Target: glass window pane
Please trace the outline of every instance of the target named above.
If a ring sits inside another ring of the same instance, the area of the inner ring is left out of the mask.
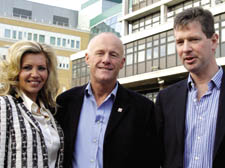
[[[157,14],[153,16],[153,22],[156,23],[154,22],[159,22],[160,19],[159,14]]]
[[[168,43],[167,46],[167,55],[175,54],[175,43],[174,42],[172,43]]]
[[[218,29],[219,27],[219,23],[215,23],[214,25],[215,29]]]
[[[75,46],[75,41],[73,40],[71,40],[71,48],[74,48]]]
[[[66,39],[63,39],[63,45],[65,48],[66,44]]]
[[[45,36],[43,35],[39,35],[39,41],[40,43],[44,43],[45,41]]]
[[[145,44],[140,44],[138,48],[140,50],[145,49]]]
[[[210,0],[202,0],[201,3],[201,5],[209,4]]]
[[[225,21],[222,21],[221,24],[223,28],[225,25]]]
[[[22,40],[22,34],[24,33],[20,32],[19,31],[18,38],[20,40]]]
[[[152,47],[152,42],[148,42],[147,44],[147,48]]]
[[[61,38],[57,38],[57,46],[61,46]]]
[[[137,63],[137,53],[135,51],[134,56],[134,63]]]
[[[133,63],[133,56],[134,55],[131,54],[127,55],[126,60],[126,65],[129,65]]]
[[[160,56],[162,57],[166,56],[166,45],[161,45],[160,48]]]
[[[4,36],[8,38],[12,37],[11,36],[11,30],[9,29],[5,29],[5,33]]]
[[[50,43],[51,45],[55,45],[56,41],[56,38],[54,37],[50,37]]]
[[[16,39],[17,31],[15,30],[13,30],[13,39]]]
[[[152,59],[152,49],[150,48],[151,49],[147,49],[146,53],[147,55],[146,54],[147,60]]]
[[[173,16],[174,15],[174,11],[170,12],[168,12],[167,15],[168,18]]]
[[[160,41],[161,45],[162,44],[166,42],[166,38],[161,38]]]
[[[154,46],[159,44],[159,40],[154,40]]]
[[[37,34],[33,34],[33,40],[36,41],[37,41]]]
[[[145,25],[147,25],[151,24],[152,21],[151,16],[147,16],[149,17],[146,17],[145,21]]]
[[[137,29],[139,26],[139,21],[137,21],[133,23],[133,29]]]
[[[140,22],[140,27],[143,27],[144,25],[144,19],[141,19]]]
[[[224,27],[221,31],[221,41],[224,42],[225,40],[225,29]]]
[[[144,50],[139,52],[138,53],[138,62],[143,62],[145,59],[145,51]]]
[[[126,50],[127,54],[130,53],[134,52],[133,51],[133,48],[127,48]]]
[[[28,40],[32,40],[32,33],[28,33]]]
[[[76,43],[76,48],[79,49],[80,47],[80,41],[77,40]]]
[[[159,56],[159,47],[154,47],[153,54],[153,58],[158,58]]]
[[[173,36],[168,36],[167,41],[168,39],[168,43],[169,42],[174,40],[174,36],[172,35]]]

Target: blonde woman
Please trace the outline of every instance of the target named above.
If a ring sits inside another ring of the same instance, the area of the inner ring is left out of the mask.
[[[0,167],[37,168],[62,168],[64,146],[63,137],[63,133],[61,129],[54,119],[52,113],[54,113],[56,106],[55,99],[59,86],[57,75],[57,62],[56,57],[51,47],[36,42],[26,41],[19,41],[12,45],[9,49],[7,60],[0,62],[0,81],[1,85],[0,90]]]

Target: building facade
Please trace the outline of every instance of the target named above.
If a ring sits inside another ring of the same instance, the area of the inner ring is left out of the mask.
[[[86,0],[81,6],[81,10],[79,13],[79,27],[85,27],[90,30],[90,39],[94,36],[102,32],[111,32],[115,33],[118,37],[122,37],[121,36],[122,23],[118,20],[122,15],[122,5],[121,0]],[[72,86],[77,86],[82,85],[88,82],[90,78],[89,77],[89,69],[86,65],[84,55],[85,57],[85,50],[83,50],[79,52],[72,55],[71,54],[72,68]]]
[[[122,15],[122,3],[115,5],[107,10],[103,12],[99,15],[90,20],[90,28],[91,38],[96,35],[102,32],[112,32],[118,36],[119,37],[121,37],[122,28],[122,24],[119,20],[119,19]]]
[[[198,6],[208,9],[213,13],[215,20],[215,27],[216,31],[219,35],[219,44],[216,53],[217,64],[223,67],[225,64],[225,0],[124,0],[122,3],[122,16],[120,20],[122,24],[121,39],[125,47],[125,54],[126,62],[124,67],[119,74],[119,82],[126,87],[141,93],[145,95],[154,101],[159,90],[168,86],[187,77],[187,72],[181,63],[176,52],[174,35],[173,34],[173,22],[176,15],[185,9]],[[77,62],[82,62],[82,57]],[[85,70],[84,76],[89,71]],[[79,84],[84,84],[81,79]]]
[[[90,30],[90,29],[93,25],[94,24],[90,22],[90,20],[100,15],[111,8],[116,5],[121,4],[122,0],[83,0],[81,5],[81,9],[79,12],[79,18],[78,27],[81,29],[85,29]],[[99,17],[102,18],[102,16]],[[93,21],[96,22],[96,20]],[[105,17],[104,15],[103,17]],[[98,18],[97,19],[98,21]]]
[[[64,91],[72,87],[72,64],[70,59],[70,55],[80,51],[86,49],[89,39],[89,32],[83,30],[77,29],[78,21],[78,12],[76,11],[37,3],[24,0],[1,0],[2,5],[0,11],[0,59],[5,59],[7,52],[8,48],[15,42],[19,40],[30,40],[51,45],[54,49],[56,53],[58,62],[58,70],[60,86],[60,92]]]

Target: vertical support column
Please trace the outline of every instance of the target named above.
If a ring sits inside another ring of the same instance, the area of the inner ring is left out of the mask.
[[[123,0],[122,3],[122,17],[126,16],[129,12],[128,13],[129,9],[129,0]],[[128,22],[126,20],[122,20],[122,30],[121,35],[124,36],[128,35]]]
[[[128,30],[129,26],[128,28],[129,24],[128,26],[128,21],[124,20],[122,22],[122,36],[124,36],[128,35]]]
[[[165,23],[167,20],[167,16],[166,16],[168,9],[168,7],[164,4],[160,6],[160,14],[161,24]]]

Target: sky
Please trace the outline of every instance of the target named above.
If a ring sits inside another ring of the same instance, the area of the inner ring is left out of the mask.
[[[68,8],[66,9],[80,10],[80,7],[82,0],[30,0],[28,1],[36,2],[44,4],[51,5],[59,7]]]

